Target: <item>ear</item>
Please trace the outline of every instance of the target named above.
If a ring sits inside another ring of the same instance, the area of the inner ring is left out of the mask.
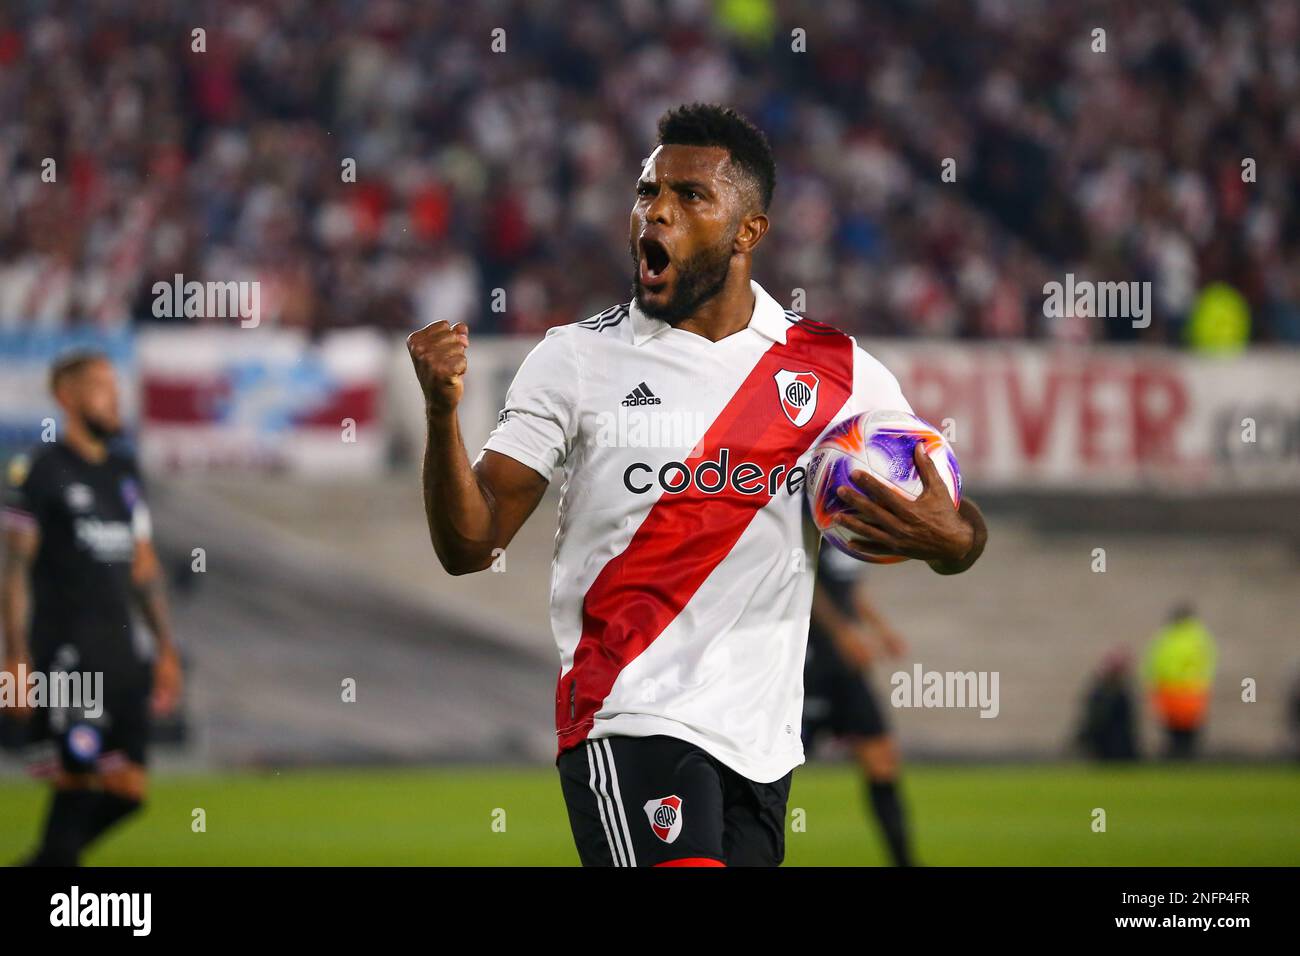
[[[769,228],[770,222],[766,214],[760,211],[743,216],[738,225],[733,247],[735,253],[750,254],[762,240]]]

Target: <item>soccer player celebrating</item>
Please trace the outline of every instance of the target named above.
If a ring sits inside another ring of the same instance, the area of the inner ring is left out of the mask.
[[[84,705],[41,708],[30,714],[37,738],[51,737],[58,743],[59,764],[42,842],[31,865],[74,866],[89,843],[140,808],[146,796],[146,752],[151,704],[156,714],[171,711],[180,697],[181,672],[171,636],[160,566],[151,542],[150,521],[134,461],[109,446],[121,427],[115,372],[106,355],[79,351],[54,362],[50,387],[63,413],[60,438],[12,464],[4,518],[6,553],[0,597],[0,618],[4,632],[4,668],[14,673],[71,674],[102,675],[102,700],[86,701],[84,688],[95,686],[94,679],[82,679]],[[158,644],[153,668],[136,653],[130,606],[137,603]]]
[[[838,419],[878,408],[910,410],[892,374],[838,331],[784,309],[750,277],[753,256],[767,232],[776,171],[766,137],[730,108],[698,104],[666,112],[636,185],[630,221],[633,299],[581,322],[552,329],[518,369],[496,427],[473,466],[463,448],[456,411],[467,369],[468,328],[437,321],[408,337],[408,347],[426,400],[427,432],[422,487],[432,544],[445,569],[457,575],[487,568],[538,504],[557,469],[565,470],[553,567],[551,619],[562,662],[555,701],[561,783],[580,859],[586,865],[777,865],[784,858],[784,822],[792,769],[801,763],[802,673],[818,538],[802,507],[806,463],[817,438]],[[984,521],[968,499],[958,510],[938,492],[884,510],[868,496],[890,493],[862,472],[839,493],[854,510],[837,518],[877,550],[924,560],[941,573],[962,572],[979,558],[985,539]]]

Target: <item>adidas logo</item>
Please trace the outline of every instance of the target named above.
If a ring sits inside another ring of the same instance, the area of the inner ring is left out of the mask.
[[[644,381],[631,391],[621,403],[622,406],[629,407],[662,404],[661,399],[652,393]]]

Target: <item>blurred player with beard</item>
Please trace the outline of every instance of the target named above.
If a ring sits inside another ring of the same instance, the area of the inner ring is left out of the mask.
[[[803,483],[814,443],[835,421],[876,408],[911,410],[892,375],[843,333],[785,310],[750,277],[753,255],[767,232],[776,169],[765,136],[730,108],[697,104],[669,111],[659,122],[659,140],[636,181],[628,232],[634,272],[633,299],[573,324],[551,329],[518,370],[496,427],[473,466],[463,446],[457,413],[467,369],[468,327],[436,321],[407,339],[426,404],[427,436],[422,485],[432,544],[444,568],[455,575],[483,570],[505,549],[562,467],[564,476],[552,577],[551,620],[561,659],[555,704],[559,775],[580,860],[586,865],[671,866],[777,865],[784,859],[784,826],[792,769],[801,763],[802,676],[818,534],[803,512]],[[875,550],[925,560],[939,573],[959,573],[977,561],[986,539],[982,517],[968,498],[957,511],[934,474],[933,490],[908,503],[860,471],[838,492],[853,510],[836,518]],[[916,467],[934,470],[922,452]]]
[[[161,570],[151,540],[150,518],[134,460],[110,446],[121,427],[116,376],[108,357],[96,352],[76,352],[53,363],[49,384],[63,415],[60,439],[11,464],[4,516],[6,551],[0,602],[5,671],[46,674],[102,674],[102,699],[92,707],[43,707],[28,714],[36,739],[51,738],[59,748],[53,795],[41,843],[29,865],[75,866],[88,845],[140,808],[147,795],[146,757],[150,712],[168,713],[180,698],[181,671],[172,639]],[[136,651],[131,607],[137,604],[158,645],[152,668]]]

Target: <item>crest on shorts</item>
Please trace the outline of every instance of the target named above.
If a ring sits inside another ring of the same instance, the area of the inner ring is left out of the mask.
[[[670,844],[677,839],[680,833],[683,819],[682,800],[679,796],[673,795],[650,800],[645,803],[644,808],[653,832],[663,841]]]
[[[787,417],[796,427],[802,427],[811,419],[816,409],[819,381],[817,375],[811,371],[798,372],[782,369],[775,373],[774,377],[778,390],[781,406]]]
[[[102,742],[99,732],[93,727],[82,722],[71,727],[66,736],[68,750],[74,756],[84,762],[89,762],[99,755]]]

